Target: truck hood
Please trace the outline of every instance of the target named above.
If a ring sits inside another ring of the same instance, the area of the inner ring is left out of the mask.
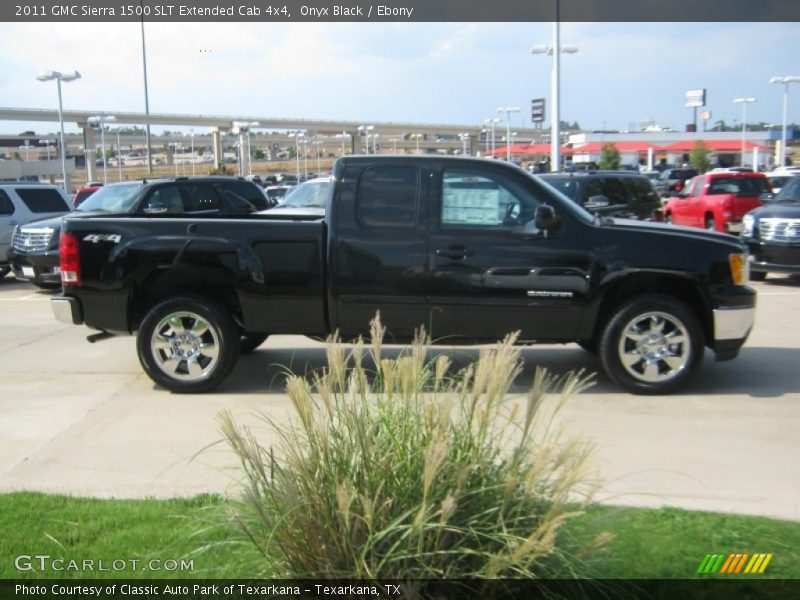
[[[601,221],[599,226],[605,229],[628,231],[671,237],[678,239],[690,239],[718,243],[722,243],[739,248],[741,243],[735,238],[730,235],[706,230],[698,228],[655,222],[615,218]]]
[[[800,218],[800,201],[789,201],[778,203],[766,204],[750,213],[757,218]]]

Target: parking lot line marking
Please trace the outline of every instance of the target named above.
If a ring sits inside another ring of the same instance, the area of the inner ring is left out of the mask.
[[[758,292],[759,297],[760,296],[780,296],[789,295],[787,296],[796,295],[800,295],[800,291],[797,292]]]

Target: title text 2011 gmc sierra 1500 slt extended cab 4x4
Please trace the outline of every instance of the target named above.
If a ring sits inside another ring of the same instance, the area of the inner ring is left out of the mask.
[[[282,219],[260,215],[200,216],[98,216],[65,220],[60,246],[63,293],[51,301],[57,319],[111,333],[138,333],[137,348],[141,364],[153,381],[174,392],[201,392],[216,386],[233,370],[243,343],[251,348],[270,334],[303,334],[319,339],[337,329],[345,339],[364,333],[377,310],[394,341],[410,341],[416,328],[424,324],[434,339],[447,344],[490,342],[519,329],[521,342],[577,343],[598,354],[604,369],[621,387],[636,393],[669,393],[685,383],[698,367],[706,346],[721,360],[734,358],[750,332],[755,311],[755,292],[747,286],[747,254],[736,238],[700,230],[593,216],[537,178],[512,165],[491,160],[418,156],[363,156],[337,160],[324,219]]]

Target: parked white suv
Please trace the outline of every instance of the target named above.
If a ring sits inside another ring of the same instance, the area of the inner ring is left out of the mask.
[[[40,219],[53,217],[72,211],[72,205],[57,186],[42,184],[32,182],[0,182],[0,278],[4,277],[10,270],[10,266],[7,256],[14,230],[16,226]]]

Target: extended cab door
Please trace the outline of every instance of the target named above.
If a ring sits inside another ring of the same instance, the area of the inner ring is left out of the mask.
[[[426,205],[429,186],[429,173],[423,160],[372,160],[368,158],[347,159],[337,182],[332,214],[328,214],[331,239],[329,246],[331,327],[339,329],[345,339],[368,330],[369,322],[378,310],[387,329],[387,341],[411,339],[415,328],[425,325],[425,273],[427,253],[425,216],[421,209]]]
[[[436,195],[431,204],[429,249],[428,256],[431,279],[429,295],[429,320],[434,339],[460,338],[491,341],[519,329],[523,340],[558,341],[574,339],[588,292],[591,244],[584,235],[590,226],[564,207],[548,188],[520,170],[472,161],[458,163],[441,161],[435,171]],[[531,228],[537,207],[546,203],[552,206],[560,220],[560,228],[552,233]]]

